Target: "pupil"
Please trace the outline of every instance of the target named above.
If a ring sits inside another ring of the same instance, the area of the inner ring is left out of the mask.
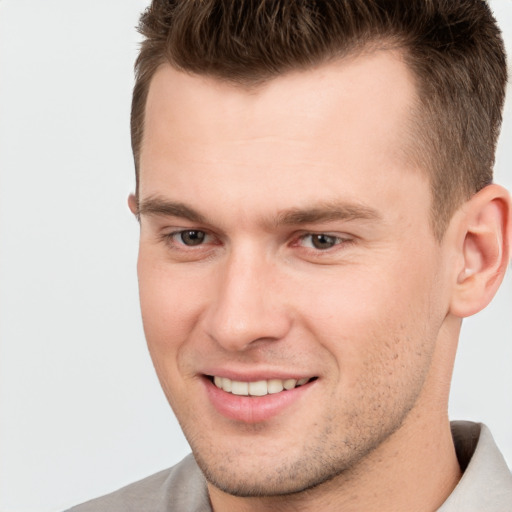
[[[185,231],[181,233],[181,238],[184,244],[189,246],[198,245],[202,243],[205,237],[205,233],[201,231],[191,230],[189,231]]]
[[[335,238],[331,236],[323,234],[318,234],[320,235],[314,235],[312,239],[313,244],[315,248],[320,249],[327,249],[333,247],[335,243]]]

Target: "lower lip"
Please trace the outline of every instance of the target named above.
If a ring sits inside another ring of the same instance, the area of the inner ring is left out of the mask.
[[[317,381],[316,380],[290,390],[286,390],[278,393],[265,395],[260,397],[250,396],[241,396],[226,392],[214,385],[209,378],[204,379],[206,391],[211,402],[217,411],[222,415],[233,420],[246,423],[259,423],[270,419],[276,416],[302,398]]]

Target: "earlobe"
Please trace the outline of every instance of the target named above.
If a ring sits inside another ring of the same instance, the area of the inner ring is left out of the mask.
[[[461,318],[473,315],[487,306],[495,294],[505,274],[510,258],[511,234],[511,199],[509,193],[502,187],[493,184],[486,187],[473,196],[463,207],[459,222],[462,233],[459,244],[458,250],[461,256],[454,291],[451,302],[451,312]]]

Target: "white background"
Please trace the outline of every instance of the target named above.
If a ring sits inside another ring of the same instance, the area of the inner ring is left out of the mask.
[[[107,492],[175,463],[189,450],[157,383],[146,349],[139,314],[135,271],[138,227],[126,206],[126,197],[134,188],[133,169],[129,141],[129,110],[132,82],[132,67],[139,39],[134,27],[148,0],[0,0],[0,337],[0,512],[52,512]],[[507,459],[512,465],[512,280],[511,272],[491,308],[466,321],[455,371],[451,404],[451,417],[484,421],[490,426]],[[509,96],[498,157],[496,181],[512,188],[512,100]],[[492,2],[512,56],[512,0],[496,0]]]

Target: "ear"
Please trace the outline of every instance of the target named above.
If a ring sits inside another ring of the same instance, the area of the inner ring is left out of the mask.
[[[486,307],[494,296],[502,281],[510,259],[510,249],[512,241],[511,200],[509,193],[502,187],[492,184],[481,190],[461,207],[460,215],[456,215],[459,225],[458,248],[459,253],[455,287],[451,302],[450,311],[455,315],[462,318],[472,315]]]
[[[135,195],[134,194],[130,194],[128,198],[128,205],[131,212],[136,216],[138,216],[138,201]]]

